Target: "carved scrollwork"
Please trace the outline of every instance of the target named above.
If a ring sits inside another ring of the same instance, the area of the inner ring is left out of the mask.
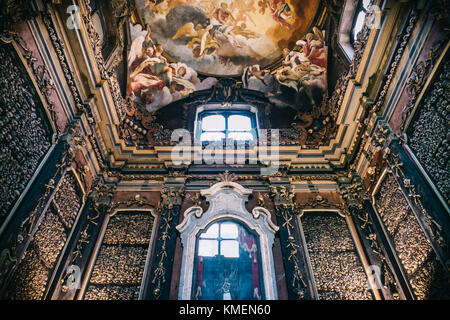
[[[411,14],[407,25],[406,25],[400,40],[399,46],[396,50],[393,60],[390,65],[390,69],[388,74],[385,77],[384,83],[381,85],[382,89],[378,95],[374,104],[374,111],[380,110],[386,98],[386,94],[388,93],[389,87],[393,79],[407,45],[412,34],[416,23],[418,19],[418,14],[415,10]]]
[[[155,251],[156,252],[153,261],[151,277],[151,295],[147,298],[159,300],[162,295],[167,298],[168,292],[167,280],[170,279],[171,266],[170,261],[173,256],[174,245],[176,236],[176,230],[177,220],[175,219],[179,214],[181,205],[184,198],[184,192],[183,188],[165,187],[161,193],[161,197],[162,199],[159,205],[160,215],[160,221],[158,231],[158,236]]]
[[[280,238],[288,286],[288,293],[292,298],[297,299],[312,298],[308,296],[308,285],[305,280],[305,271],[304,258],[300,249],[299,238],[297,231],[297,219],[294,212],[295,208],[294,200],[295,194],[292,189],[285,186],[278,186],[280,187],[270,186],[270,194],[276,210],[276,214],[280,232]]]

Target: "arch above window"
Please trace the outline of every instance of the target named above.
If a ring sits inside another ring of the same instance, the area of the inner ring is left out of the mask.
[[[250,244],[253,240],[258,250],[258,263],[260,267],[261,285],[256,287],[261,288],[262,292],[257,292],[263,299],[272,300],[277,298],[274,263],[272,249],[275,232],[279,229],[271,220],[270,212],[263,208],[255,208],[253,213],[246,211],[245,204],[252,191],[234,182],[226,181],[215,184],[211,188],[200,191],[211,205],[205,213],[200,207],[191,207],[184,212],[184,219],[177,229],[180,233],[183,246],[183,252],[178,299],[186,300],[198,298],[193,293],[195,288],[194,281],[199,280],[194,275],[196,270],[194,263],[198,254],[198,244],[200,240],[209,241],[204,248],[200,248],[202,256],[232,258],[245,247],[244,241],[238,238],[245,236]],[[256,274],[254,270],[248,281],[255,283]],[[222,241],[226,242],[225,254],[221,254]],[[232,237],[238,230],[238,237]],[[231,299],[236,298],[231,293]]]

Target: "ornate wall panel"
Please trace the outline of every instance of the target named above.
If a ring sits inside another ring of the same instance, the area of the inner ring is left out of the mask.
[[[292,186],[288,188],[283,185],[279,187],[270,186],[270,192],[275,209],[275,213],[277,221],[277,225],[280,227],[279,234],[284,267],[286,274],[286,279],[288,295],[289,299],[296,300],[311,300],[316,298],[311,286],[311,277],[308,271],[304,247],[300,234],[298,232],[298,219],[295,218],[296,212],[294,202],[295,194],[292,190]]]
[[[47,288],[50,280],[66,242],[68,239],[73,225],[77,215],[82,205],[83,197],[83,192],[80,187],[77,180],[72,171],[67,171],[56,190],[53,199],[49,204],[46,210],[43,214],[40,222],[28,246],[26,251],[17,268],[12,275],[5,294],[7,299],[27,300],[44,299],[47,293]]]
[[[148,211],[119,211],[109,219],[103,240],[91,274],[88,286],[85,294],[84,299],[89,300],[108,300],[112,299],[127,300],[137,300],[139,296],[153,230],[154,218],[152,214]]]
[[[447,60],[443,63],[440,73],[436,75],[434,83],[420,104],[417,115],[411,123],[408,134],[409,140],[409,147],[414,151],[415,155],[429,175],[448,204],[450,195],[450,140],[449,125],[450,109],[448,103],[450,99],[450,92],[448,89],[450,82],[450,62],[447,55]]]
[[[388,172],[381,184],[378,192],[375,197],[375,201],[376,207],[395,251],[406,274],[405,275],[417,299],[429,299],[446,298],[442,295],[448,290],[449,282],[440,263],[436,260],[436,255],[431,246],[401,190],[392,174]]]
[[[367,277],[360,259],[349,229],[344,218],[341,217],[335,213],[329,212],[319,213],[313,212],[303,214],[301,220],[318,294],[320,300],[368,300],[373,299],[372,295],[369,289]]]
[[[0,207],[0,225],[1,225],[37,169],[41,160],[51,146],[51,130],[38,94],[26,70],[12,44],[5,44],[0,41],[0,85],[0,192],[1,196]]]

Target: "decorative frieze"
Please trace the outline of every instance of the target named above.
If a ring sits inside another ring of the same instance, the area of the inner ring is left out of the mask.
[[[374,104],[374,110],[380,110],[384,103],[388,91],[395,74],[398,67],[404,51],[408,43],[414,29],[416,23],[418,19],[418,15],[416,11],[413,11],[404,30],[400,39],[401,42],[399,44],[392,62],[391,61],[389,72],[385,77],[385,79],[382,85],[381,90],[378,95]]]
[[[408,103],[404,106],[402,110],[402,114],[401,131],[403,132],[416,103],[418,98],[423,90],[430,74],[430,72],[438,59],[438,55],[440,54],[442,47],[445,43],[445,41],[439,41],[434,43],[430,50],[427,58],[417,63],[408,79],[406,88],[406,92],[409,98]]]
[[[60,38],[56,30],[51,13],[48,11],[43,11],[42,14],[42,20],[46,28],[62,69],[66,81],[70,90],[75,106],[75,111],[90,111],[84,103],[80,92],[77,86],[74,74],[66,57],[65,52],[65,47],[64,43]]]

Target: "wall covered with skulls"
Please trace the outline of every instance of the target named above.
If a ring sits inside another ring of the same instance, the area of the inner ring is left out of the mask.
[[[73,16],[65,9],[74,1],[33,1],[30,15],[13,6],[7,8],[17,21],[5,20],[0,36],[0,131],[0,298],[9,300],[42,299],[78,300],[144,299],[155,300],[178,299],[181,285],[184,248],[177,228],[185,219],[184,213],[194,206],[206,212],[210,205],[201,192],[220,182],[235,183],[251,191],[244,208],[250,213],[270,211],[270,223],[277,227],[272,248],[277,299],[305,300],[444,299],[450,297],[449,246],[450,233],[449,206],[449,52],[448,28],[438,0],[423,5],[411,2],[377,1],[381,8],[381,28],[364,27],[356,38],[354,57],[350,62],[342,52],[336,37],[343,1],[324,2],[322,8],[330,42],[330,89],[322,107],[329,110],[333,126],[325,118],[316,121],[310,131],[290,129],[281,133],[281,160],[276,174],[261,174],[264,164],[209,164],[174,165],[169,155],[175,142],[170,140],[171,130],[154,121],[156,116],[137,109],[126,98],[127,48],[131,45],[127,25],[141,20],[131,1],[112,1],[101,8],[106,12],[107,41],[100,41],[99,27],[91,17],[99,10],[89,1],[77,1],[80,18],[75,25],[66,23]],[[222,79],[214,87],[171,106],[176,122],[189,129],[188,122],[198,104],[219,100],[223,102],[254,103],[263,118],[271,117],[266,100],[260,94],[241,88],[238,80]],[[316,137],[322,125],[334,133]]]

